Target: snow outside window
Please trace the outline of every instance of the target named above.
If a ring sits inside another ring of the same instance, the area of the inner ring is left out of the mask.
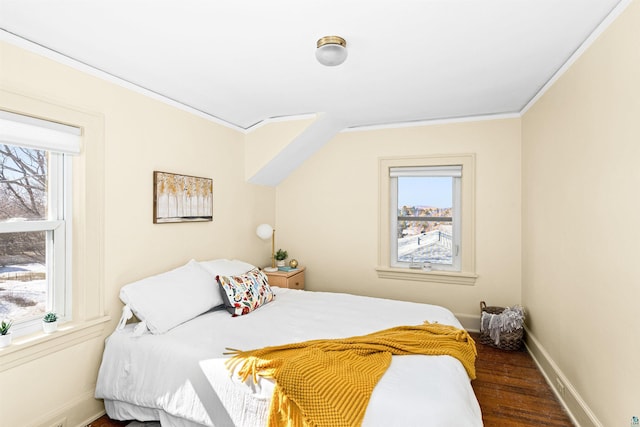
[[[55,311],[62,320],[70,320],[70,254],[70,192],[71,173],[69,153],[79,152],[79,129],[0,111],[0,319],[11,319],[14,324],[12,332],[17,336],[40,330],[41,317],[48,311]]]
[[[378,263],[376,270],[378,277],[383,279],[419,281],[461,285],[474,285],[478,276],[475,272],[475,153],[408,156],[402,157],[383,157],[378,160],[379,180]]]
[[[460,271],[461,186],[462,166],[458,165],[443,166],[393,167],[389,169],[390,205],[390,266],[395,267],[434,270]]]

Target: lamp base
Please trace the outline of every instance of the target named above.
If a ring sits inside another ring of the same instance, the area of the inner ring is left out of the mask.
[[[276,267],[265,267],[264,266],[263,271],[268,272],[274,272],[278,271],[278,268]]]

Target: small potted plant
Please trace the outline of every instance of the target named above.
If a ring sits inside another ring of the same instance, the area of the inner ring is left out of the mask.
[[[285,262],[283,262],[287,259],[288,255],[288,254],[286,250],[278,249],[278,250],[275,254],[275,258],[277,262],[277,266],[279,267],[283,267],[285,266]]]
[[[44,334],[45,333],[49,334],[57,330],[57,326],[58,326],[57,322],[58,318],[57,314],[54,312],[47,312],[43,318],[43,322],[42,322]]]
[[[12,325],[12,321],[8,320],[3,320],[0,324],[0,348],[6,347],[11,344],[12,336],[10,330]]]

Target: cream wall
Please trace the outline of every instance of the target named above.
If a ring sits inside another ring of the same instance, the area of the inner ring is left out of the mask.
[[[523,255],[523,302],[528,310],[531,345],[537,352],[554,384],[556,375],[566,383],[565,399],[574,410],[581,425],[630,426],[631,416],[640,416],[640,274],[637,266],[640,249],[640,166],[640,2],[634,1],[610,27],[523,117],[523,220],[522,227]]]
[[[274,189],[244,183],[244,135],[186,112],[8,44],[0,43],[0,85],[4,88],[53,103],[72,107],[102,118],[104,125],[104,153],[101,161],[86,165],[96,173],[101,173],[101,163],[105,164],[104,181],[103,243],[99,260],[104,269],[102,305],[104,314],[112,316],[101,335],[71,346],[64,346],[34,360],[0,372],[0,426],[50,426],[49,422],[67,416],[67,426],[78,426],[91,420],[102,411],[101,403],[92,397],[105,336],[113,330],[120,314],[119,288],[128,282],[180,265],[192,258],[238,257],[257,264],[267,264],[269,245],[255,237],[256,224],[274,221]],[[152,170],[159,170],[214,178],[214,222],[181,224],[152,224]],[[79,284],[88,288],[97,286],[92,282]]]
[[[296,120],[276,121],[272,121],[266,125],[259,125],[254,129],[247,133],[245,137],[245,158],[244,163],[246,180],[249,181],[266,165],[318,118],[315,116],[300,118]]]
[[[634,222],[640,215],[636,194],[640,185],[639,155],[640,115],[640,6],[636,0],[613,25],[521,119],[510,119],[341,133],[274,189],[245,184],[245,144],[257,142],[232,130],[18,48],[0,43],[0,86],[86,112],[104,122],[104,153],[96,168],[104,163],[104,204],[100,264],[104,271],[101,310],[112,318],[101,334],[11,369],[0,370],[0,425],[39,426],[58,417],[67,416],[68,426],[78,426],[98,414],[102,405],[91,397],[104,340],[120,316],[119,288],[128,282],[181,264],[190,258],[238,257],[266,266],[270,244],[254,237],[257,223],[276,223],[277,244],[307,267],[307,289],[345,292],[439,304],[451,308],[467,325],[477,321],[479,300],[500,306],[522,302],[528,311],[529,345],[554,384],[556,374],[567,388],[565,398],[581,425],[628,425],[631,416],[640,414],[638,309],[640,274],[632,267],[640,248],[640,229]],[[476,155],[476,284],[472,286],[379,279],[376,273],[378,250],[378,161],[379,157],[471,153]],[[214,219],[213,223],[152,225],[151,173],[154,169],[214,178]],[[260,134],[274,148],[282,135],[265,128]],[[253,157],[252,170],[261,166]]]
[[[520,252],[521,244],[520,177],[521,171],[519,119],[507,119],[463,123],[341,133],[335,137],[278,186],[276,197],[277,238],[276,247],[286,248],[290,255],[309,267],[306,272],[307,289],[342,292],[444,305],[478,328],[479,301],[484,300],[493,305],[511,305],[520,302]],[[378,278],[376,271],[378,256],[378,159],[382,157],[427,155],[475,153],[476,157],[476,272],[479,276],[474,286],[420,282]]]

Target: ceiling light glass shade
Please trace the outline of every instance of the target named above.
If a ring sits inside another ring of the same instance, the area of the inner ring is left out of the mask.
[[[346,60],[347,56],[346,41],[342,38],[338,36],[326,36],[319,39],[317,42],[316,59],[322,64],[326,66],[336,66],[341,64]]]

